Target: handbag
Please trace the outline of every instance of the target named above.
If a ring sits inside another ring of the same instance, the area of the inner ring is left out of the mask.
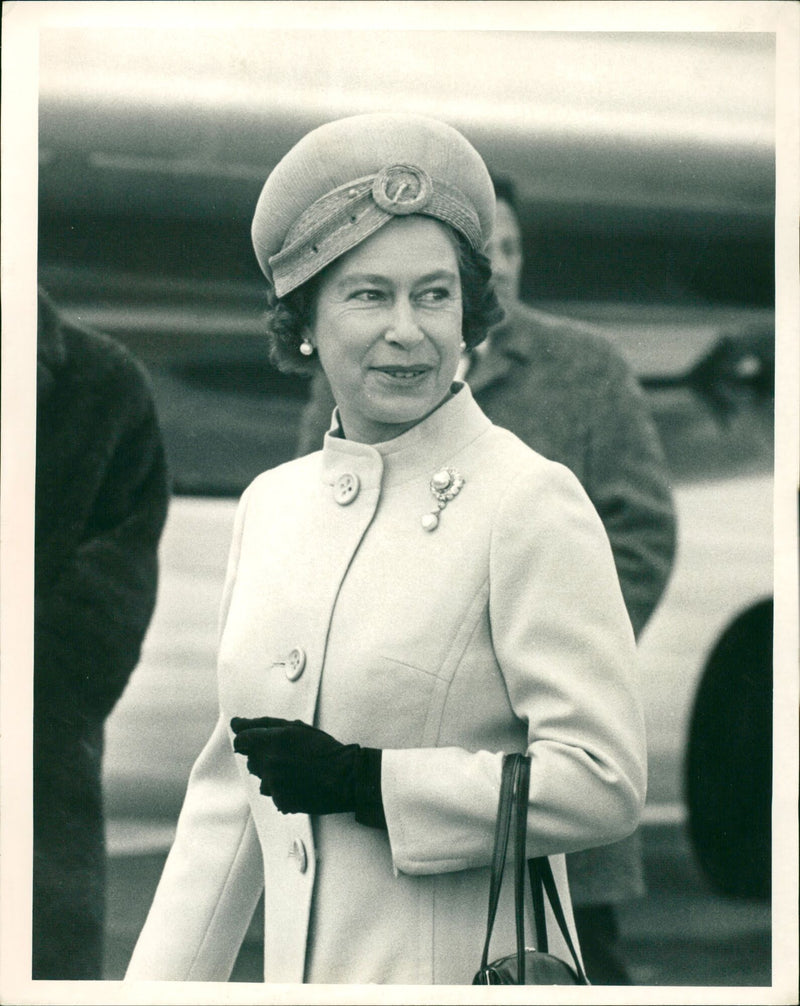
[[[475,985],[572,985],[590,985],[582,966],[568,928],[548,857],[539,857],[527,861],[532,897],[537,949],[525,948],[524,894],[526,857],[525,853],[530,769],[530,757],[512,753],[504,757],[491,872],[486,935],[480,967],[473,980]],[[489,949],[502,883],[510,830],[514,826],[514,881],[515,895],[516,953],[488,962]],[[546,893],[561,932],[573,958],[574,968],[559,958],[548,953],[544,893]]]

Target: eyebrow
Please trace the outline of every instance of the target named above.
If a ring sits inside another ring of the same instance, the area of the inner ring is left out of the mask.
[[[391,278],[383,274],[363,273],[350,273],[342,276],[337,286],[364,283],[383,284],[391,282]],[[432,271],[414,280],[415,285],[445,280],[454,281],[459,277],[456,272],[446,269]]]

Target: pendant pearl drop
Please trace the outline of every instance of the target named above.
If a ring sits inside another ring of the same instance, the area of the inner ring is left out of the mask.
[[[427,531],[432,531],[438,526],[439,520],[438,515],[434,513],[428,513],[422,516],[421,521],[422,527]]]

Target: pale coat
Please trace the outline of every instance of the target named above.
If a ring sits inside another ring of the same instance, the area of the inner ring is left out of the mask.
[[[676,543],[676,523],[668,469],[646,398],[630,368],[605,335],[573,317],[553,315],[517,301],[478,353],[466,376],[476,402],[494,424],[509,430],[539,454],[567,466],[578,478],[602,520],[611,545],[623,596],[636,636],[640,635],[660,600],[672,568]],[[645,889],[639,833],[620,842],[568,856],[570,884],[574,904],[609,904],[641,895]],[[330,423],[334,401],[321,369],[315,376],[300,426],[297,454],[315,451]]]
[[[620,838],[635,828],[645,796],[646,760],[642,712],[637,692],[634,641],[603,526],[575,477],[491,424],[464,388],[423,422],[385,445],[365,446],[329,434],[323,450],[264,473],[247,489],[238,511],[222,607],[219,664],[220,724],[194,768],[173,849],[129,969],[129,979],[226,980],[264,884],[265,890],[265,980],[273,982],[471,983],[480,958],[503,751],[528,751],[532,758],[528,854],[550,854],[569,910],[563,853]],[[316,818],[279,814],[231,747],[230,717],[269,715],[312,722],[339,740],[383,748],[382,789],[388,832],[359,825],[349,813]],[[428,480],[448,465],[466,480],[461,493],[446,505],[435,531],[424,531],[420,518],[435,507]],[[508,902],[500,907],[496,954],[513,949],[512,913]]]

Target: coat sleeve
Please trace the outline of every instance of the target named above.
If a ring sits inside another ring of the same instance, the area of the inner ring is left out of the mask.
[[[174,842],[157,889],[156,894],[126,973],[126,980],[224,981],[228,980],[263,887],[264,877],[260,846],[232,746],[232,739],[227,720],[221,715],[213,733],[192,770]],[[221,607],[220,624],[224,625],[237,568],[246,503],[244,496],[237,512]]]
[[[530,856],[562,853],[616,841],[635,830],[646,792],[646,752],[643,717],[635,668],[635,645],[603,526],[575,477],[562,466],[550,465],[545,485],[525,473],[506,494],[497,515],[491,541],[489,607],[492,642],[514,714],[527,725],[528,753],[532,757],[528,846]],[[384,751],[382,767],[383,798],[395,869],[408,873],[434,873],[485,865],[490,862],[503,752],[447,748]]]
[[[639,636],[660,600],[673,565],[676,545],[676,520],[667,466],[658,435],[643,393],[635,377],[622,360],[609,359],[605,374],[596,384],[583,484],[600,516],[609,538],[623,595],[635,634]]]
[[[106,718],[121,694],[135,665],[156,600],[158,543],[167,512],[168,488],[163,446],[154,406],[144,386],[129,384],[124,388],[139,405],[130,415],[127,428],[109,448],[109,459],[92,505],[91,517],[75,550],[69,556],[57,580],[45,589],[37,590],[35,602],[35,647],[37,696],[43,706],[53,706],[51,674],[58,674],[57,702],[68,703],[87,716]]]

